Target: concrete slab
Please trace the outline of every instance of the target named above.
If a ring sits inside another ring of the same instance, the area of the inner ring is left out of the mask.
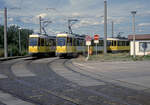
[[[24,63],[16,63],[18,64],[14,64],[11,68],[12,72],[18,77],[25,77],[36,76],[36,75],[27,69]]]
[[[129,78],[118,79],[121,81],[124,81],[130,83],[137,84],[145,87],[150,88],[150,76],[140,76],[142,77]]]
[[[0,101],[5,104],[8,105],[36,105],[31,103],[30,103],[23,100],[17,98],[11,95],[12,94],[5,93],[1,91],[0,92]]]
[[[63,67],[58,66],[60,67],[54,67],[56,68],[52,70],[57,73],[59,75],[67,79],[68,80],[73,82],[81,86],[85,86],[86,87],[90,86],[105,85],[105,83],[104,82],[100,82],[96,80],[88,78],[88,77],[81,75],[72,71],[68,70],[62,66]]]
[[[8,78],[6,75],[2,74],[0,74],[0,79]]]
[[[138,90],[144,90],[150,88],[150,62],[148,61],[144,61],[136,62],[130,61],[132,62],[98,62],[98,63],[93,62],[81,63],[80,65],[80,62],[72,63],[76,66],[77,66],[83,70],[78,70],[78,72],[80,72],[84,74],[86,74],[95,78],[108,82],[125,87],[126,87]],[[93,68],[90,68],[91,67]]]

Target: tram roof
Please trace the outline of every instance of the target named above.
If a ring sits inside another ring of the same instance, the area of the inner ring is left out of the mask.
[[[75,33],[71,34],[65,33],[61,33],[56,35],[58,36],[56,37],[72,37],[81,38],[85,38],[85,35],[73,34]]]
[[[60,33],[62,34],[57,34],[57,37],[74,37],[74,35],[65,33]]]
[[[38,38],[36,37],[45,38],[49,37],[56,38],[56,36],[50,36],[42,34],[32,34],[30,35],[29,36],[29,37],[33,37]]]
[[[107,40],[117,40],[124,41],[128,41],[128,39],[124,39],[116,38],[107,38]]]

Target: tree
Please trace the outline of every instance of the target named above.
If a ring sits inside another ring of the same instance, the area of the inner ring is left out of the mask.
[[[19,55],[19,48],[18,50],[19,46],[19,36],[18,38],[19,32],[19,27],[14,25],[9,27],[8,28],[7,33],[8,39],[8,43],[7,41],[8,45],[8,54],[10,55],[15,55],[13,56],[18,55]],[[20,29],[21,42],[22,52],[23,54],[26,50],[27,52],[28,44],[28,39],[29,35],[33,33],[33,30],[26,29],[22,29],[21,31]],[[3,48],[4,44],[4,37],[3,39],[4,33],[4,26],[0,25],[0,48]]]

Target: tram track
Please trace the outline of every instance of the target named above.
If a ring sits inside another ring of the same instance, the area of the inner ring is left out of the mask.
[[[114,91],[120,90],[118,91],[120,91],[119,94],[124,93],[126,94],[124,94],[125,96],[123,97],[128,97],[128,96],[132,97],[136,97],[135,98],[137,102],[134,102],[134,100],[132,101],[131,99],[130,102],[127,98],[126,100],[124,99],[120,99],[120,97],[115,97],[118,95],[114,96],[116,95],[107,94],[107,92],[106,93],[101,91],[97,91],[96,89],[96,91],[90,88],[90,89],[85,88],[84,87],[85,91],[89,91],[95,93],[108,99],[111,100],[118,102],[122,105],[144,105],[140,103],[144,103],[145,102],[146,105],[148,105],[149,102],[144,101],[147,99],[148,99],[149,96],[150,98],[150,95],[145,93],[142,92],[144,91],[138,91],[128,88],[120,86],[114,83],[109,82],[112,80],[109,81],[107,80],[105,82],[105,77],[102,75],[98,74],[90,72],[91,71],[84,70],[76,66],[71,62],[73,61],[65,61],[64,64],[65,67],[69,70],[73,72],[86,77],[89,78],[96,80],[100,82],[104,82],[106,84],[106,88],[110,86],[113,88],[107,88],[109,89],[108,91],[113,90],[114,87]],[[102,80],[101,78],[97,78],[97,76],[102,77]],[[96,77],[90,76],[92,75],[96,75]],[[140,95],[144,96],[140,98],[142,99],[139,98],[140,96]],[[77,69],[72,69],[75,67]],[[107,79],[109,78],[106,78],[106,80]],[[114,93],[113,91],[112,93]],[[132,94],[129,94],[130,93]]]
[[[85,87],[81,88],[86,92],[89,92],[96,95],[106,98],[106,99],[111,101],[114,102],[119,103],[121,105],[132,105],[130,104],[129,103],[124,101],[110,96],[106,94],[102,93],[89,89]],[[64,67],[73,72],[78,74],[89,78],[92,79],[96,80],[100,82],[104,82],[104,83],[108,84],[108,82],[95,78],[88,75],[86,75],[77,71],[72,69],[72,68],[68,66],[68,63],[71,61],[67,60],[63,63],[64,65]],[[138,105],[136,104],[131,104],[134,105]]]
[[[21,61],[21,60],[18,61],[14,62],[9,66],[9,70],[10,70],[8,74],[7,74],[10,78],[10,75],[13,77],[12,80],[15,83],[19,85],[21,85],[29,89],[34,90],[35,90],[40,93],[43,93],[43,95],[51,95],[51,97],[59,98],[58,99],[58,101],[62,101],[62,100],[70,102],[68,104],[70,103],[70,105],[79,105],[78,103],[68,97],[63,96],[56,93],[40,87],[36,87],[38,86],[33,83],[28,82],[21,79],[20,80],[15,76],[11,70],[11,67],[15,64]],[[32,100],[31,96],[28,98],[27,96],[23,96],[16,93],[13,93],[12,90],[10,91],[6,89],[4,89],[0,87],[0,89],[6,92],[7,93],[13,94],[15,96],[21,99],[31,102],[35,103],[39,105],[48,105],[46,104],[44,104],[41,102],[36,101]],[[30,64],[34,61],[31,59],[32,60],[28,61],[26,65]],[[55,60],[54,61],[52,60],[51,62],[54,62]],[[49,105],[50,103],[48,104]]]
[[[11,80],[6,80],[7,82],[3,84],[7,86],[0,86],[0,89],[4,91],[5,92],[12,94],[17,97],[23,100],[34,103],[38,105],[49,105],[53,104],[62,105],[110,105],[143,105],[137,102],[133,103],[133,101],[129,101],[123,98],[117,97],[113,95],[109,94],[110,89],[115,91],[118,89],[124,89],[126,90],[123,92],[125,96],[126,94],[124,92],[125,92],[129,90],[123,87],[119,87],[114,84],[86,74],[82,72],[78,71],[79,69],[73,65],[70,59],[49,58],[41,59],[28,58],[30,59],[23,59],[12,62],[9,66],[8,72],[7,74]],[[98,91],[90,87],[86,87],[78,85],[78,84],[73,82],[58,74],[56,73],[54,69],[58,69],[58,71],[60,71],[64,69],[70,71],[74,74],[77,74],[100,82],[104,82],[106,84],[104,85],[99,87],[100,89],[103,88],[109,89],[108,92],[104,91]],[[12,71],[11,68],[14,65],[16,65],[21,62],[22,62],[27,69],[37,75],[33,77],[23,78],[15,76]],[[0,80],[0,84],[4,82]],[[11,87],[9,86],[13,87],[15,88],[9,88]],[[132,93],[136,93],[135,91]],[[124,97],[123,94],[122,97]]]

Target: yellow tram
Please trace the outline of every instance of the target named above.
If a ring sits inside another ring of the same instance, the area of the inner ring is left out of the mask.
[[[107,38],[107,50],[110,52],[122,52],[127,51],[127,53],[130,49],[130,43],[128,39],[112,38]]]
[[[57,34],[56,39],[57,42],[56,47],[56,55],[60,57],[63,56],[61,57],[72,56],[76,56],[81,53],[84,53],[86,51],[85,40],[85,36],[83,35],[76,35],[64,33],[65,34]]]
[[[56,45],[56,55],[60,57],[73,56],[77,56],[79,54],[83,54],[87,53],[87,46],[85,44],[85,36],[69,34],[65,33],[66,34],[58,34],[56,37],[57,44]],[[121,52],[128,51],[130,50],[129,41],[127,39],[111,38],[107,38],[107,51],[110,52]],[[97,45],[97,52],[103,52],[104,47],[103,44],[103,39],[99,39],[99,43]],[[95,53],[96,51],[96,43],[95,45],[94,40],[92,40],[90,48],[90,53]]]
[[[55,36],[51,36],[36,34],[31,34],[33,35],[29,35],[29,49],[28,47],[29,51],[29,54],[33,56],[37,56],[50,55],[55,55],[56,45],[56,38]]]

